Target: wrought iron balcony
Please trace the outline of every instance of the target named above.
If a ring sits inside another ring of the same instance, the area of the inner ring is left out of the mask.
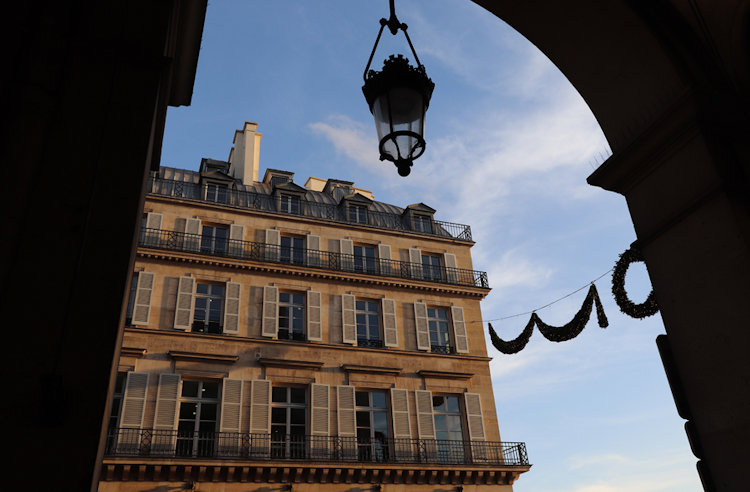
[[[211,192],[206,185],[151,177],[149,183],[148,192],[157,195],[225,205],[268,212],[302,216],[337,222],[356,224],[385,229],[418,233],[451,238],[466,241],[472,241],[471,227],[467,225],[435,220],[412,222],[399,215],[369,210],[364,217],[360,215],[351,216],[345,208],[332,204],[296,199],[293,204],[286,203],[282,205],[281,201],[277,201],[274,196],[243,190],[222,189],[221,193]]]
[[[366,462],[381,463],[474,465],[529,466],[525,442],[501,442],[376,438],[365,439],[353,437],[269,434],[214,432],[186,432],[174,430],[116,428],[109,430],[105,452],[106,456],[130,456],[164,458],[239,459],[259,461],[289,461]]]
[[[308,249],[294,248],[264,243],[204,237],[200,235],[165,230],[144,228],[141,232],[138,244],[143,247],[196,253],[231,258],[297,265],[314,268],[372,275],[485,288],[489,288],[486,272],[464,269],[429,266],[397,260],[375,259],[358,257],[354,255]]]

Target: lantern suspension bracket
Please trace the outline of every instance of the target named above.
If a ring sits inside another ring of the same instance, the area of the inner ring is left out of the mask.
[[[392,35],[397,35],[399,29],[402,30],[414,57],[416,63],[419,68],[424,69],[424,68],[419,59],[407,31],[408,25],[399,21],[395,12],[395,0],[389,0],[390,12],[390,17],[387,19],[381,18],[379,22],[381,26],[363,74],[363,78],[366,82],[369,69],[384,28],[387,25]]]

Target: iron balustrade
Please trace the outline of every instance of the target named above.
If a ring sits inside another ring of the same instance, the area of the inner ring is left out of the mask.
[[[287,247],[271,244],[230,239],[218,239],[211,237],[166,230],[143,228],[139,238],[139,245],[145,247],[205,254],[215,256],[269,262],[388,277],[394,277],[433,282],[475,287],[489,288],[486,272],[464,269],[430,266],[398,260],[376,259],[374,265],[355,261],[358,257],[351,254]]]
[[[294,202],[284,201],[271,195],[242,190],[222,189],[222,193],[216,193],[215,186],[151,177],[148,190],[151,194],[244,208],[262,211],[294,215],[400,231],[412,232],[456,239],[466,241],[472,241],[471,227],[467,225],[436,220],[412,222],[407,218],[391,213],[367,210],[364,218],[360,215],[351,216],[345,207],[327,203],[320,203],[294,197]]]
[[[105,456],[130,456],[164,458],[194,458],[239,459],[265,461],[282,461],[289,460],[312,461],[392,463],[416,464],[423,463],[437,464],[525,466],[529,465],[525,442],[471,441],[348,437],[218,432],[186,432],[174,430],[124,428],[113,428],[108,431]]]

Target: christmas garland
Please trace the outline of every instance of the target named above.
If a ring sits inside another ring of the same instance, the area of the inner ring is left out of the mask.
[[[612,279],[612,292],[618,306],[623,313],[633,318],[642,319],[654,315],[659,309],[653,289],[651,291],[646,300],[640,304],[633,303],[628,297],[625,287],[625,279],[627,271],[631,263],[644,261],[642,254],[638,248],[633,245],[630,248],[621,254],[614,268]]]

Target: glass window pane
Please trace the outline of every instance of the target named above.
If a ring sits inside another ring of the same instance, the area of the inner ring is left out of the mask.
[[[207,294],[208,292],[208,284],[206,284],[198,283],[196,287],[196,292],[200,294]]]
[[[275,424],[285,424],[287,420],[287,415],[286,408],[280,407],[273,407],[272,410],[271,421]]]
[[[189,402],[183,402],[180,404],[179,417],[180,420],[194,420],[197,413],[197,404]]]
[[[287,387],[272,387],[272,402],[287,402]]]
[[[305,408],[291,408],[290,413],[291,414],[290,421],[291,424],[301,425],[305,425]]]
[[[386,412],[373,412],[373,428],[375,432],[383,435],[384,437],[388,435],[388,421]]]
[[[203,382],[202,398],[218,398],[218,392],[219,382]]]
[[[372,392],[372,407],[377,408],[386,408],[386,394],[383,392]]]
[[[370,428],[370,413],[367,411],[356,411],[356,425],[359,427],[363,427]]]
[[[201,421],[216,421],[217,413],[217,404],[209,404],[203,403],[205,404],[201,404],[200,413],[200,417]]]
[[[199,382],[195,381],[184,380],[182,386],[182,393],[181,393],[183,397],[198,397],[198,390]]]
[[[433,396],[432,401],[433,399],[433,409],[436,411],[444,411],[444,406],[443,408],[445,398],[442,396]]]
[[[446,397],[446,410],[449,412],[460,412],[459,405],[459,401],[457,396],[450,396]]]
[[[305,404],[305,388],[297,388],[293,387],[290,388],[291,396],[291,402],[296,403]]]
[[[355,397],[356,405],[359,406],[369,406],[369,393],[364,391],[359,391],[355,392]]]

